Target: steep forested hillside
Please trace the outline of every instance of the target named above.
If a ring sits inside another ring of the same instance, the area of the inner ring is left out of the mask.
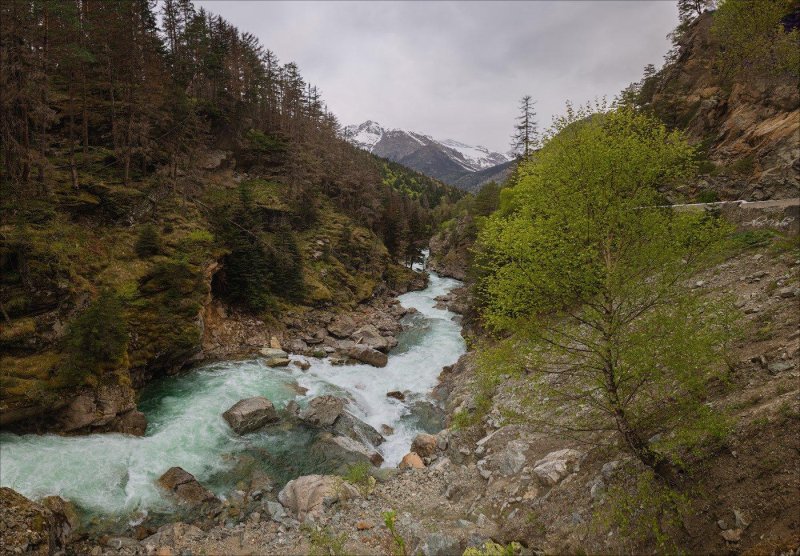
[[[265,317],[279,317],[286,308],[351,304],[368,299],[383,284],[400,288],[411,278],[400,262],[412,259],[426,243],[431,231],[461,194],[445,185],[387,164],[337,138],[338,124],[315,87],[305,81],[294,63],[282,63],[253,36],[184,0],[59,1],[11,0],[0,7],[2,145],[0,227],[0,353],[1,423],[10,423],[62,407],[75,392],[101,392],[107,418],[91,422],[101,429],[125,430],[120,420],[133,406],[132,382],[180,367],[199,355],[203,307],[213,295],[236,310]]]

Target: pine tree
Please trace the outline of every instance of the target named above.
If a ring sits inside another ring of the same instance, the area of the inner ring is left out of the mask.
[[[148,223],[143,226],[136,241],[135,248],[137,255],[141,258],[147,258],[155,255],[159,253],[161,248],[159,234],[157,228],[152,224]]]
[[[527,158],[531,152],[537,148],[538,144],[538,137],[536,117],[536,113],[534,107],[535,103],[530,95],[524,95],[520,101],[520,114],[517,118],[519,123],[515,126],[515,132],[512,138],[512,147],[519,157],[523,158]]]

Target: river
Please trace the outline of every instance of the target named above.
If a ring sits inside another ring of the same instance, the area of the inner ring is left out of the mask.
[[[74,503],[86,515],[108,518],[170,512],[175,508],[156,486],[155,480],[173,465],[183,467],[222,498],[231,493],[246,472],[257,466],[273,477],[279,485],[296,476],[329,470],[325,457],[309,450],[314,434],[304,429],[273,426],[241,437],[232,433],[220,414],[242,398],[266,395],[279,409],[294,399],[302,406],[315,396],[329,393],[349,398],[349,411],[378,430],[387,424],[395,430],[378,449],[385,459],[384,466],[395,466],[407,451],[415,435],[423,430],[435,433],[436,423],[427,422],[425,416],[410,409],[414,402],[428,402],[442,367],[454,363],[466,349],[453,313],[434,307],[436,299],[461,283],[431,273],[428,288],[399,296],[402,305],[419,311],[404,318],[405,330],[398,336],[399,344],[391,352],[385,369],[362,365],[333,366],[325,359],[308,359],[312,366],[305,372],[293,365],[282,369],[267,368],[260,359],[212,363],[180,376],[157,380],[141,393],[139,408],[147,415],[149,426],[143,438],[113,433],[79,436],[0,434],[0,486],[7,486],[33,499],[56,494]],[[385,396],[392,389],[406,392],[405,403]],[[305,395],[298,394],[297,386],[309,389]]]

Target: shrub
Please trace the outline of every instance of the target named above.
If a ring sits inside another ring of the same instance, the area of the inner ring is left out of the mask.
[[[396,528],[396,519],[397,515],[395,510],[388,510],[390,511],[383,512],[382,515],[386,527],[389,531],[392,538],[393,544],[392,552],[394,556],[406,556],[407,552],[405,539],[400,535]]]
[[[364,497],[369,496],[375,488],[376,482],[375,478],[370,473],[371,464],[365,462],[361,462],[349,466],[344,476],[344,480],[353,485],[359,490]]]
[[[522,551],[522,545],[516,542],[509,543],[508,545],[502,545],[492,541],[488,541],[479,547],[469,547],[463,554],[463,556],[514,556]]]
[[[656,544],[659,552],[670,553],[678,553],[677,534],[691,509],[689,497],[659,482],[650,471],[638,471],[629,475],[636,478],[629,484],[620,484],[611,486],[606,495],[606,503],[599,506],[594,516],[593,525],[597,532],[605,535],[607,530],[616,531],[614,536],[627,546],[619,547],[620,552],[636,552],[637,544]]]
[[[327,527],[323,528],[306,528],[309,537],[311,548],[310,554],[313,556],[347,556],[344,547],[347,539],[347,533],[342,533],[338,535],[334,535],[330,528]]]
[[[704,190],[699,192],[697,196],[697,203],[713,203],[719,201],[719,197],[716,191],[712,190]]]

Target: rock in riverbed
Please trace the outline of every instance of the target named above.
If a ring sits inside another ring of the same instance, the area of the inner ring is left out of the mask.
[[[363,326],[353,333],[352,338],[357,344],[364,345],[379,351],[387,351],[390,347],[389,341],[381,335],[379,330],[373,324],[368,324]]]
[[[362,421],[347,411],[343,411],[340,416],[334,423],[333,430],[340,435],[348,437],[360,442],[367,442],[373,446],[379,446],[385,439],[383,435],[370,425]]]
[[[173,494],[183,503],[193,507],[198,506],[204,503],[216,502],[217,498],[208,490],[197,481],[194,476],[180,467],[172,467],[158,479],[159,485]]]
[[[270,423],[278,421],[279,418],[273,404],[266,397],[254,397],[241,400],[224,413],[223,417],[234,431],[240,435],[257,430]]]
[[[362,442],[346,436],[335,436],[330,433],[324,432],[319,435],[315,443],[312,447],[312,453],[316,453],[325,458],[328,463],[334,462],[345,466],[366,462],[372,463],[373,465],[378,466],[383,462],[383,457],[378,453]]]
[[[388,357],[386,354],[364,345],[357,345],[344,350],[344,354],[348,357],[376,367],[385,367],[388,362]]]
[[[300,412],[299,418],[311,425],[324,427],[333,425],[342,413],[344,408],[344,404],[348,402],[344,399],[329,395],[322,395],[311,400],[307,408]]]

